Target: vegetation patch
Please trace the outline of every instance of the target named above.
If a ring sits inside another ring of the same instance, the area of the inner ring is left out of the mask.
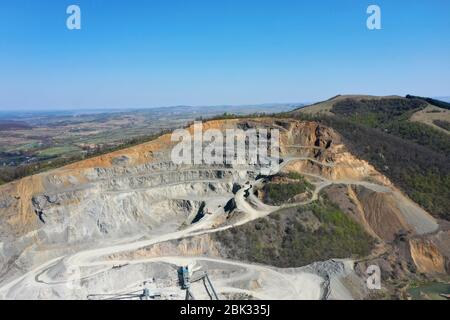
[[[280,174],[274,177],[273,181],[266,184],[263,189],[265,196],[265,201],[270,204],[276,205],[280,205],[287,202],[296,196],[312,190],[314,189],[314,186],[305,179],[301,174],[294,172],[290,172],[286,174]]]
[[[448,109],[450,110],[450,103],[443,101],[438,100],[426,97],[421,97],[417,96],[407,95],[406,98],[409,99],[419,99],[425,101],[430,104],[441,108]]]
[[[316,261],[321,261],[336,258],[360,257],[368,255],[375,244],[375,240],[369,235],[364,230],[356,221],[349,217],[336,206],[327,200],[321,200],[306,206],[281,210],[266,217],[226,231],[222,231],[213,235],[214,239],[220,243],[226,256],[236,259],[259,263],[274,265],[278,267],[297,267],[306,265]],[[311,225],[316,225],[312,229]]]
[[[434,124],[448,131],[450,131],[450,122],[441,120],[434,120],[433,123]]]
[[[289,179],[300,181],[307,185],[310,188],[312,188],[312,185],[307,181],[303,175],[297,172],[293,171],[289,171],[289,172],[285,174],[281,174],[281,175],[286,177]]]
[[[395,99],[367,100],[358,101],[350,99],[337,102],[332,108],[332,112],[338,116],[351,122],[362,125],[366,127],[375,128],[398,137],[409,140],[430,148],[436,151],[446,154],[450,154],[450,140],[446,134],[435,129],[423,123],[412,122],[408,121],[412,114],[426,107],[427,103],[420,99]]]
[[[60,147],[54,147],[45,149],[38,152],[38,156],[41,157],[47,158],[49,157],[66,156],[71,153],[80,151],[80,148],[75,147],[71,146],[64,146]]]

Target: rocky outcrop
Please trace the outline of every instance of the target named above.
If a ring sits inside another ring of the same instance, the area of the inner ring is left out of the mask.
[[[364,218],[365,220],[378,237],[387,241],[393,241],[398,234],[405,233],[411,230],[411,228],[406,222],[393,196],[388,193],[378,193],[363,187],[355,187],[355,192],[363,208]]]
[[[94,248],[115,241],[132,238],[149,239],[169,233],[175,233],[200,221],[214,212],[214,227],[229,226],[242,219],[246,212],[239,211],[235,198],[240,189],[261,176],[258,166],[244,166],[227,164],[205,165],[177,165],[170,161],[170,151],[173,144],[168,134],[153,141],[69,165],[65,167],[26,178],[0,187],[0,284],[15,275],[25,273],[38,264],[80,249]],[[339,181],[376,182],[385,187],[391,187],[391,183],[366,162],[358,159],[348,152],[335,131],[317,123],[282,119],[261,118],[250,120],[211,121],[204,124],[204,130],[212,128],[223,130],[237,127],[243,130],[258,128],[278,128],[281,134],[280,152],[283,158],[299,158],[282,169],[308,173],[317,185]],[[339,204],[345,207],[353,206],[353,217],[369,231],[384,241],[394,241],[400,232],[417,232],[410,222],[418,218],[405,219],[405,213],[397,205],[398,199],[377,190],[371,190],[360,186],[352,187],[346,185],[347,199]],[[129,252],[113,255],[108,258],[148,258],[164,256],[209,256],[224,257],[221,242],[213,240],[211,235],[204,235],[179,240],[169,241]],[[442,272],[442,262],[438,254],[446,246],[444,236],[433,249],[429,244],[411,243],[411,253],[418,268],[424,272]],[[319,224],[311,218],[304,227],[312,233],[318,230]],[[428,249],[432,250],[432,257],[427,257]],[[336,194],[341,194],[342,190],[336,189]]]
[[[446,273],[446,264],[445,257],[440,253],[438,249],[430,240],[422,239],[411,239],[409,242],[410,246],[411,254],[413,260],[419,272],[426,273]]]

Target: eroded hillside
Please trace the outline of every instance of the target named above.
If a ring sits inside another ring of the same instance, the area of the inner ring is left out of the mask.
[[[444,275],[449,271],[448,224],[437,220],[412,201],[369,163],[352,155],[340,135],[332,129],[316,122],[287,119],[261,118],[211,121],[203,124],[203,130],[238,128],[245,131],[259,128],[279,130],[281,162],[277,171],[262,176],[259,165],[229,164],[176,165],[171,160],[171,150],[175,144],[167,134],[154,141],[20,180],[0,187],[0,298],[68,298],[85,299],[126,290],[141,290],[144,282],[150,282],[163,298],[185,298],[177,280],[176,266],[189,265],[194,272],[207,271],[221,298],[302,299],[362,299],[373,295],[365,286],[365,266],[375,263],[380,266],[385,282],[382,293],[394,294],[393,282]],[[193,287],[197,298],[207,298],[201,287]]]

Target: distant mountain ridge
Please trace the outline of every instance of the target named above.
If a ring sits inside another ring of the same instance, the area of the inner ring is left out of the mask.
[[[408,99],[418,99],[423,100],[432,105],[442,108],[450,110],[450,103],[444,101],[431,98],[408,95],[405,97]]]
[[[450,96],[444,96],[442,97],[433,97],[434,99],[444,101],[446,102],[450,102]]]

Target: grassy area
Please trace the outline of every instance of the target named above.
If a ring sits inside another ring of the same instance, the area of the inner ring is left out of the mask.
[[[293,171],[290,171],[283,176],[285,176],[290,179],[300,181],[307,185],[308,188],[313,188],[313,186],[307,181],[306,181],[305,177],[301,174],[297,172]]]
[[[302,175],[295,172],[290,172],[284,175],[279,175],[295,181],[283,182],[279,183],[271,182],[268,183],[264,186],[263,190],[266,196],[266,202],[276,205],[280,205],[286,202],[297,195],[314,189],[313,185],[308,182]]]
[[[368,255],[376,241],[368,235],[360,225],[327,200],[320,200],[308,206],[282,210],[269,216],[229,230],[220,232],[214,235],[215,240],[219,241],[230,258],[273,265],[280,267],[297,267],[306,265],[315,261],[321,261],[333,258],[359,257]],[[316,225],[312,229],[310,225]]]
[[[65,156],[67,157],[70,153],[79,152],[81,151],[81,149],[73,146],[65,146],[61,147],[54,147],[41,150],[38,152],[38,156],[46,158],[50,157]]]
[[[11,146],[9,151],[27,151],[35,149],[39,147],[38,141],[36,140],[31,140],[26,143],[18,146],[16,144],[15,146]]]
[[[448,131],[450,131],[450,122],[441,120],[434,120],[433,123],[434,124]]]

